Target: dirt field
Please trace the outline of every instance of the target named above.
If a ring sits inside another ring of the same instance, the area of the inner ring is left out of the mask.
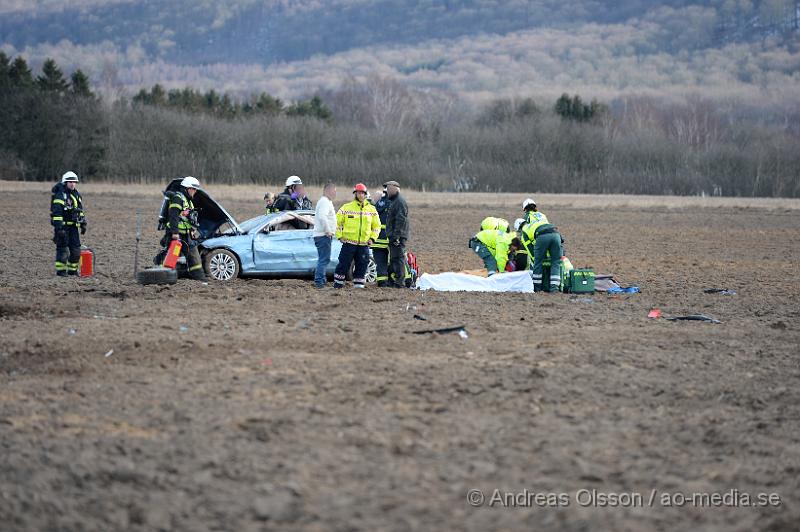
[[[542,196],[538,203],[567,238],[566,252],[576,266],[590,266],[643,289],[641,295],[613,296],[427,293],[395,290],[314,290],[309,281],[238,280],[230,284],[181,282],[173,287],[139,286],[132,278],[136,210],[147,214],[141,264],[156,252],[159,187],[82,186],[90,225],[84,242],[96,251],[98,272],[93,278],[61,280],[53,276],[53,247],[48,218],[49,186],[0,183],[0,203],[6,232],[0,257],[0,530],[602,530],[796,530],[800,519],[800,284],[800,202],[618,197],[594,198]],[[411,245],[426,272],[480,267],[466,242],[485,214],[514,218],[521,196],[466,196],[411,193],[408,197],[414,224]],[[239,220],[260,213],[260,188],[208,187]],[[652,307],[671,315],[701,312],[723,321],[721,325],[646,319]],[[463,325],[470,337],[414,335],[413,330]],[[726,494],[725,507],[691,503],[691,494]],[[776,494],[766,506],[744,508],[743,497]],[[522,494],[515,508],[499,503],[495,491]],[[479,488],[486,497],[479,508],[468,503],[468,492]],[[731,297],[702,292],[714,287],[737,290]]]

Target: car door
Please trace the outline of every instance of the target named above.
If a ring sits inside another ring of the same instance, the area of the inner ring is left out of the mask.
[[[253,245],[253,252],[255,265],[258,272],[269,273],[310,273],[315,268],[317,259],[316,249],[314,245],[311,230],[286,229],[269,231],[268,227],[254,236]]]

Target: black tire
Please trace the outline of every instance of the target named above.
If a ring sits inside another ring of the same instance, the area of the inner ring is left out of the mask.
[[[218,248],[210,251],[205,254],[203,261],[206,273],[212,280],[224,282],[238,278],[241,269],[238,258],[234,253],[226,249]]]
[[[161,267],[155,267],[153,268],[149,268],[139,271],[136,276],[137,282],[144,285],[155,284],[174,284],[177,282],[178,276],[177,272],[172,269]]]

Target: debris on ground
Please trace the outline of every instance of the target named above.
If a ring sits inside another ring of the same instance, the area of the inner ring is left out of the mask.
[[[705,288],[704,293],[708,294],[729,295],[736,295],[736,291],[734,290],[725,289],[719,288],[709,288],[711,289],[706,289]]]
[[[662,317],[662,314],[660,309],[653,309],[648,313],[647,318],[652,319],[657,319]]]
[[[114,353],[114,350],[112,349],[110,350],[104,354],[104,357],[108,358],[109,357]]]
[[[416,331],[412,331],[413,334],[437,334],[458,333],[463,337],[461,333],[462,331],[466,336],[466,332],[464,326],[463,326],[447,327],[448,328],[431,329]]]
[[[670,321],[700,321],[718,324],[723,323],[720,321],[705,315],[699,314],[693,314],[691,315],[679,316],[667,317],[666,319]]]
[[[413,318],[422,321],[427,321],[427,318],[424,316],[419,314],[415,314],[414,313]]]
[[[640,288],[634,285],[627,287],[612,287],[605,291],[610,294],[633,293],[640,293]]]

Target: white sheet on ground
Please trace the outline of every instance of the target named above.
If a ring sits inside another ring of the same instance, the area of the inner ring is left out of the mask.
[[[533,283],[528,271],[497,274],[487,278],[458,272],[448,272],[437,274],[424,273],[417,281],[417,288],[424,290],[430,289],[440,291],[470,291],[493,292],[534,292]]]

